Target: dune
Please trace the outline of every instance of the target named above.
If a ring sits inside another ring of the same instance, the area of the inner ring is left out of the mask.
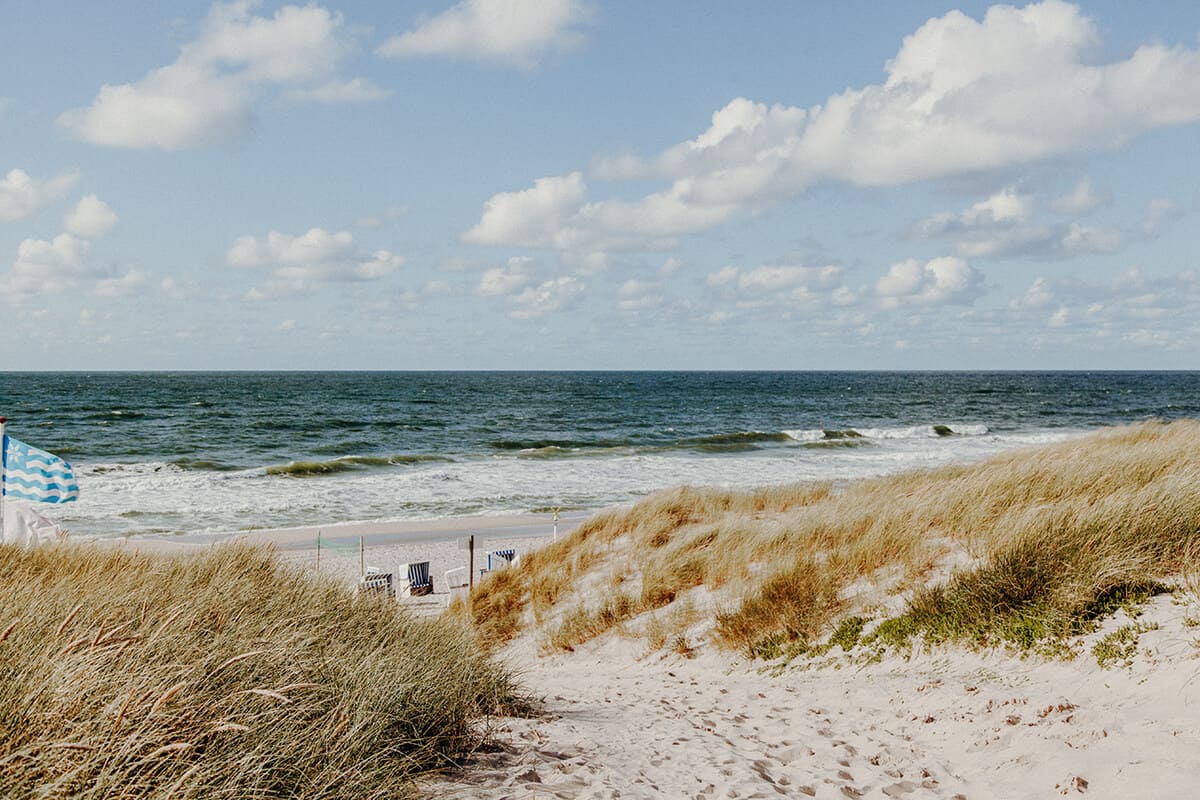
[[[831,487],[784,487],[748,493],[680,489],[592,518],[568,537],[533,554],[521,568],[489,576],[454,613],[471,618],[483,641],[543,699],[540,716],[498,720],[494,750],[422,783],[432,796],[458,798],[768,798],[954,798],[1186,796],[1200,770],[1200,731],[1196,730],[1200,559],[1200,424],[1182,420],[1106,430],[1074,442],[998,456],[981,463]]]

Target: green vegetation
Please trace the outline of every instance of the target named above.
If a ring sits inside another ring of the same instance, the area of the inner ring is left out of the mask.
[[[1105,668],[1113,666],[1130,667],[1137,652],[1138,639],[1139,635],[1147,631],[1157,629],[1157,624],[1148,624],[1138,623],[1123,626],[1105,636],[1093,646],[1092,651],[1100,667]]]
[[[0,546],[0,777],[0,796],[14,800],[29,798],[391,798],[413,796],[413,775],[454,762],[481,742],[481,717],[523,706],[511,678],[478,651],[472,631],[446,621],[417,621],[390,604],[356,596],[336,584],[306,577],[280,564],[270,552],[234,546],[215,548],[198,557],[171,558],[63,544],[31,551]]]

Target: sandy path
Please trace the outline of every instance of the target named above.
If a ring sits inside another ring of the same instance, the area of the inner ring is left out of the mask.
[[[1070,663],[1046,663],[958,652],[890,659],[877,665],[790,671],[774,677],[710,654],[694,660],[639,653],[628,641],[612,640],[586,653],[543,659],[515,650],[509,657],[524,667],[526,683],[545,696],[546,718],[499,722],[500,750],[479,756],[468,770],[441,778],[426,786],[435,798],[503,798],[1016,798],[1085,794],[1105,798],[1193,796],[1200,769],[1200,683],[1191,633],[1175,623],[1143,636],[1144,649],[1131,669],[1102,670],[1086,655]],[[1164,599],[1156,609],[1164,619],[1181,615]]]

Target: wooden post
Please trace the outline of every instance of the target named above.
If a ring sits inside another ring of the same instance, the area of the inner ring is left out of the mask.
[[[319,529],[318,529],[316,540],[316,568],[319,572],[320,564],[321,536]]]
[[[474,566],[474,552],[475,538],[474,534],[471,534],[468,539],[469,559],[469,592],[473,589],[475,569]]]
[[[364,537],[360,535],[360,576],[365,575],[365,550]]]

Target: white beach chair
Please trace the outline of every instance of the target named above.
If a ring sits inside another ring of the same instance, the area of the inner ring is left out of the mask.
[[[393,574],[384,572],[378,567],[367,567],[366,574],[361,577],[358,589],[359,594],[369,594],[383,596],[390,599],[393,595]]]
[[[490,572],[502,568],[515,565],[518,559],[515,549],[511,548],[500,549],[487,552],[487,571]]]
[[[400,579],[396,595],[413,597],[427,595],[433,593],[433,583],[430,574],[428,561],[399,564],[397,571]]]

